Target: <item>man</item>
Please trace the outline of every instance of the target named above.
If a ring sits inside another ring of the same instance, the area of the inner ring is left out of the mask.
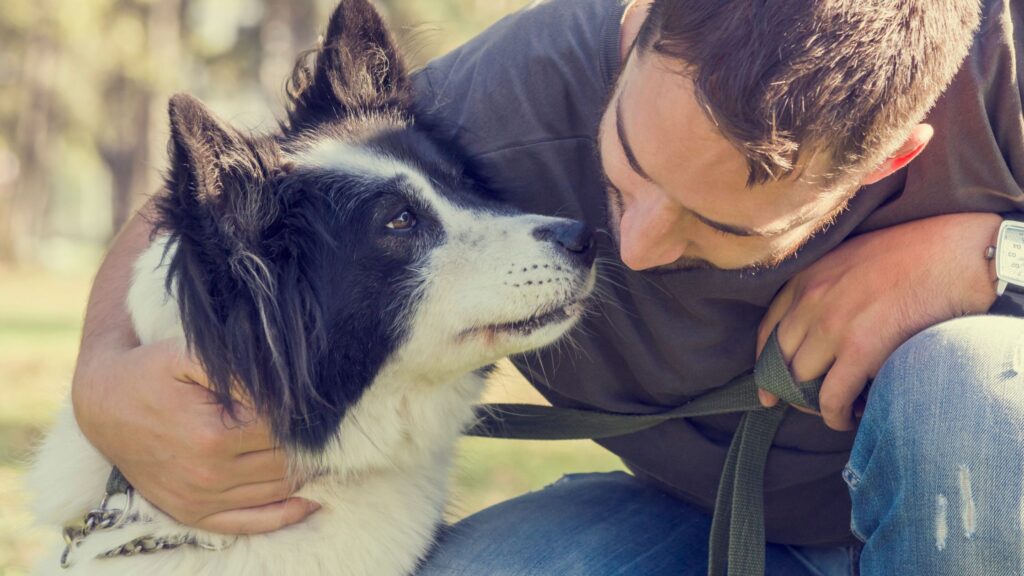
[[[984,315],[996,299],[992,263],[985,258],[1004,213],[1023,209],[1024,134],[1017,69],[1021,7],[1002,1],[944,0],[633,0],[551,0],[507,18],[467,45],[430,65],[417,76],[418,103],[461,141],[510,200],[524,210],[577,217],[610,231],[603,241],[605,301],[578,333],[582,356],[517,359],[518,368],[555,404],[631,413],[662,411],[747,372],[773,328],[796,379],[824,377],[820,415],[791,412],[778,433],[764,477],[768,574],[894,574],[991,574],[1019,572],[1023,567],[1021,519],[1024,468],[1024,320]],[[312,506],[291,498],[283,459],[255,417],[240,425],[226,423],[201,386],[201,370],[161,346],[137,347],[123,305],[131,259],[147,242],[148,227],[137,218],[124,230],[96,279],[74,386],[75,411],[84,432],[151,501],[185,523],[223,532],[266,532],[303,519]],[[577,476],[475,515],[453,528],[423,570],[423,574],[702,574],[710,518],[722,462],[739,417],[732,415],[671,423],[602,444],[621,456],[635,475]]]

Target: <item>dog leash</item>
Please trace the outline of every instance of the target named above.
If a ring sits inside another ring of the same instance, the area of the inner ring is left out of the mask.
[[[654,414],[623,414],[526,404],[489,404],[478,407],[478,421],[466,434],[474,436],[513,439],[547,440],[602,439],[638,432],[672,420],[729,413],[744,412],[729,448],[719,484],[709,542],[709,576],[763,576],[765,559],[763,492],[764,469],[776,432],[790,405],[819,411],[818,396],[822,380],[795,382],[780,349],[776,328],[769,338],[752,372],[733,380],[723,387],[697,397],[677,408]],[[778,396],[781,402],[773,408],[763,408],[758,397],[758,388]]]
[[[819,410],[818,395],[822,379],[798,383],[793,379],[779,347],[777,331],[773,331],[755,365],[753,372],[737,378],[722,387],[697,397],[677,408],[655,414],[624,414],[526,404],[486,404],[478,407],[478,420],[466,434],[472,436],[513,439],[546,440],[597,439],[616,437],[645,430],[672,420],[739,412],[744,413],[729,448],[719,484],[709,542],[709,576],[760,576],[764,575],[765,547],[763,509],[763,482],[766,460],[778,428],[790,405]],[[129,518],[134,491],[122,473],[114,466],[107,481],[106,494],[99,508],[90,512],[79,525],[65,527],[64,534],[66,546],[60,562],[64,568],[71,564],[70,555],[92,531],[116,529],[133,519]],[[189,545],[206,546],[193,540],[143,537],[103,553],[103,557],[143,554]],[[764,408],[758,399],[757,389],[763,389],[779,397],[781,402],[773,408]],[[109,501],[122,496],[128,501],[119,508],[110,506]]]

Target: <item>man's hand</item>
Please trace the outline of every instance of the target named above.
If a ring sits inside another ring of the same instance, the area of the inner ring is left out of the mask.
[[[758,355],[773,329],[778,325],[780,347],[795,379],[802,382],[825,375],[820,395],[821,416],[830,428],[843,431],[855,428],[855,402],[889,356],[910,337],[928,327],[953,318],[987,311],[995,300],[994,279],[989,262],[984,259],[985,248],[993,242],[1001,219],[995,214],[958,214],[930,218],[869,233],[849,240],[790,280],[775,298],[761,323],[758,338]],[[761,399],[765,406],[774,406],[779,399],[762,390]]]
[[[287,465],[283,451],[276,449],[268,428],[243,408],[238,411],[240,423],[230,419],[205,387],[201,367],[189,360],[176,342],[167,342],[98,354],[79,365],[74,382],[76,415],[80,427],[93,444],[113,462],[145,498],[182,523],[213,532],[241,534],[267,532],[300,521],[316,508],[308,501],[288,498],[297,486],[286,477]]]
[[[149,244],[152,228],[147,221],[148,205],[122,229],[100,268],[91,293],[72,390],[76,420],[87,439],[121,470],[141,495],[180,522],[209,531],[233,534],[269,532],[300,521],[316,509],[310,502],[287,497],[298,487],[286,480],[286,462],[280,450],[275,450],[267,427],[251,415],[239,414],[242,425],[230,421],[206,389],[202,368],[188,359],[178,345],[166,342],[140,347],[125,305],[133,263]]]

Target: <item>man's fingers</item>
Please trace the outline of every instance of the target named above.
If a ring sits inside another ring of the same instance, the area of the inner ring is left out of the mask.
[[[803,413],[820,417],[822,415],[818,412],[813,410],[814,409],[807,408],[800,406],[795,405],[791,405],[792,408],[798,411]]]
[[[860,395],[866,384],[868,376],[863,370],[858,368],[856,359],[847,362],[837,359],[825,378],[819,397],[821,412],[823,418],[827,426],[838,431],[849,431],[854,429],[856,423],[853,412],[854,403]]]
[[[789,362],[790,371],[795,381],[804,382],[824,376],[835,362],[836,352],[834,342],[822,335],[820,331],[812,328],[802,341]]]
[[[759,389],[758,392],[759,400],[762,406],[766,408],[771,408],[778,404],[779,398],[773,394],[763,389]]]
[[[259,507],[225,511],[214,514],[200,520],[197,524],[198,528],[212,532],[224,534],[257,534],[275,531],[301,521],[318,509],[319,505],[309,501],[297,498],[291,498],[286,500]]]
[[[160,509],[180,522],[189,526],[200,527],[205,520],[215,515],[238,510],[251,510],[282,502],[292,496],[297,488],[293,481],[283,479],[274,481],[250,484],[239,486],[223,492],[192,491],[186,494],[170,491],[142,494]]]
[[[171,339],[155,343],[147,346],[154,348],[155,353],[164,355],[169,363],[170,374],[180,381],[196,384],[208,389],[210,385],[204,370],[199,362],[189,354],[187,349],[177,340]]]
[[[760,356],[769,337],[776,326],[789,310],[793,302],[795,291],[788,283],[774,298],[764,316],[759,327],[757,345],[757,356]]]
[[[220,419],[221,424],[226,434],[230,434],[231,443],[228,447],[231,454],[241,457],[253,453],[273,451],[277,445],[269,426],[248,408],[243,406],[236,406],[234,417],[226,413],[222,413]]]
[[[282,501],[293,495],[302,486],[290,478],[270,481],[243,485],[235,487],[216,496],[216,501],[219,508],[210,512],[219,512],[231,510],[256,508]]]
[[[816,320],[811,309],[794,306],[788,310],[778,323],[778,339],[779,347],[787,364],[791,365],[794,359],[804,345],[810,330]]]
[[[789,313],[794,300],[795,291],[788,283],[776,296],[770,305],[759,327],[757,345],[757,356],[761,355],[769,337],[778,324]],[[778,404],[779,398],[773,394],[764,390],[758,390],[759,399],[763,407],[770,408]],[[782,349],[785,358],[786,350]]]
[[[206,456],[218,455],[226,458],[239,456],[244,454],[269,450],[275,448],[276,443],[268,425],[249,408],[237,403],[233,406],[234,414],[229,414],[226,409],[217,402],[207,389],[200,386],[188,384],[179,384],[180,389],[174,400],[185,409],[191,410],[198,423],[184,434],[193,450],[198,454]]]
[[[802,345],[802,339],[805,333],[805,328],[799,324],[794,324],[787,321],[792,317],[793,309],[782,307],[786,305],[786,297],[784,296],[777,310],[775,301],[771,308],[782,312],[776,312],[771,310],[762,322],[758,345],[759,355],[763,352],[763,348],[775,325],[771,323],[776,322],[770,316],[776,314],[782,314],[781,319],[777,321],[778,327],[778,336],[779,348],[787,364],[791,364],[791,358],[798,354]],[[779,400],[777,396],[764,390],[758,390],[759,399],[763,407],[770,408],[778,404]],[[789,297],[790,304],[793,301]]]
[[[273,481],[286,478],[288,469],[288,458],[282,449],[270,449],[246,453],[236,457],[231,466],[231,475],[240,479],[245,479],[246,483]]]
[[[284,501],[293,495],[301,485],[293,480],[283,478],[278,480],[241,485],[222,492],[195,489],[183,494],[173,486],[163,487],[153,484],[144,492],[138,492],[160,509],[180,522],[189,526],[200,527],[205,519],[218,514],[239,510],[255,509]]]

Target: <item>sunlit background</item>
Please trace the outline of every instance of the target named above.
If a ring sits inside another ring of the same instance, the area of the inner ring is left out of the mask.
[[[67,389],[71,379],[86,299],[93,274],[106,247],[116,230],[159,184],[165,161],[167,97],[178,91],[192,92],[234,124],[256,129],[272,127],[283,111],[283,84],[298,52],[314,45],[334,0],[2,0],[0,7],[0,576],[24,575],[50,536],[34,528],[21,476],[32,448]],[[462,443],[451,517],[457,518],[487,505],[556,480],[564,472],[620,468],[618,460],[590,443],[534,443],[467,439]],[[393,26],[410,62],[416,66],[458,45],[500,17],[529,3],[525,0],[378,0],[377,4]],[[498,375],[489,394],[489,400],[541,401],[538,396],[508,368]]]

